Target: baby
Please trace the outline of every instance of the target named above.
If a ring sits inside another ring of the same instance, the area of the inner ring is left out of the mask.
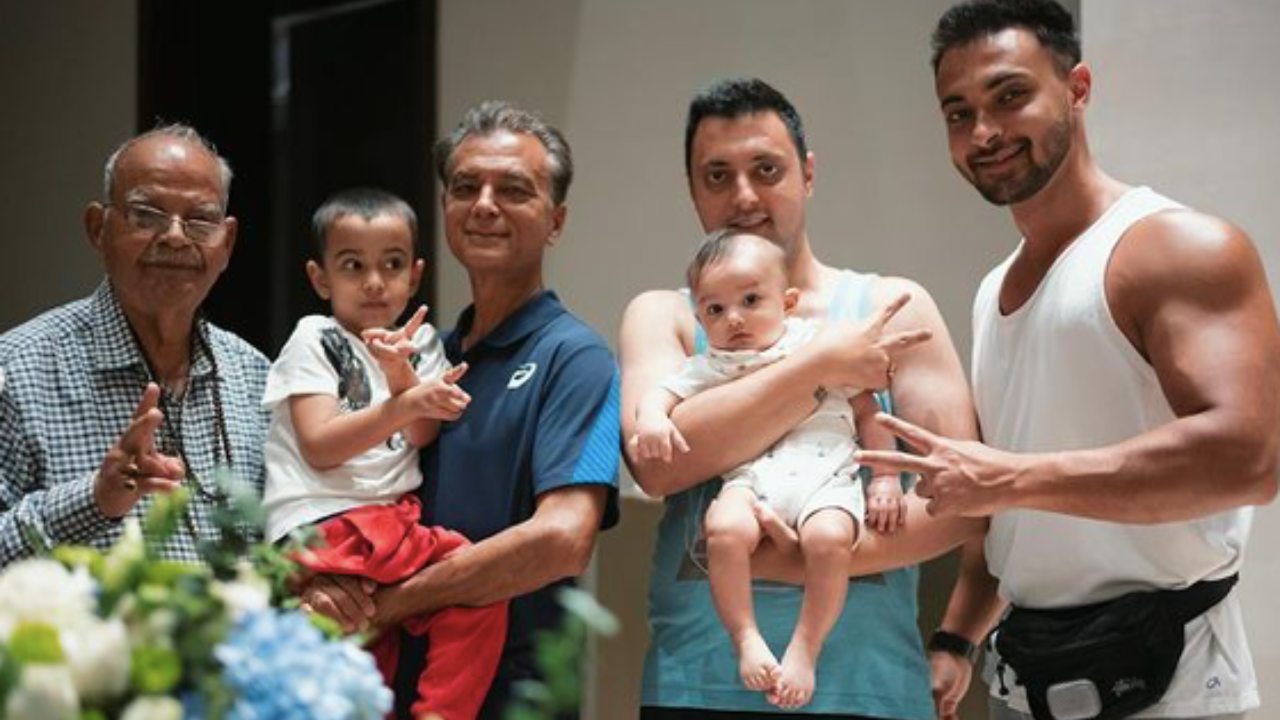
[[[705,523],[711,592],[716,608],[737,650],[741,677],[746,687],[764,692],[780,707],[793,708],[807,704],[813,695],[815,666],[824,641],[841,612],[847,595],[849,559],[859,540],[862,522],[881,532],[892,532],[905,521],[905,501],[897,475],[873,476],[864,493],[853,456],[859,441],[868,449],[893,449],[893,435],[872,420],[880,408],[871,393],[828,388],[819,391],[819,407],[764,454],[726,473],[721,491],[708,511]],[[707,354],[690,357],[680,372],[646,395],[637,407],[637,445],[641,458],[670,460],[674,451],[688,451],[688,446],[669,417],[676,405],[694,394],[731,381],[787,356],[814,335],[818,322],[792,318],[800,293],[788,285],[784,254],[776,244],[755,235],[730,231],[714,234],[702,244],[688,270],[688,283],[695,301],[695,313],[711,345]],[[756,625],[752,602],[750,557],[764,536],[787,552],[799,547],[805,564],[805,591],[800,616],[780,665]]]

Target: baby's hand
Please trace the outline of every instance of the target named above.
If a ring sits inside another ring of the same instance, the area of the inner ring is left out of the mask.
[[[673,448],[682,453],[689,452],[689,446],[670,418],[653,412],[652,414],[642,414],[637,423],[637,434],[630,440],[640,460],[659,460],[669,463],[673,458]]]
[[[468,367],[466,363],[461,363],[447,371],[439,377],[424,381],[405,393],[412,395],[414,412],[416,416],[446,421],[457,420],[470,402],[470,396],[455,383],[466,373]]]
[[[867,527],[880,533],[891,534],[906,523],[906,501],[897,475],[882,475],[874,478],[868,483],[866,498],[867,509],[866,520]]]
[[[384,372],[389,375],[399,372],[412,371],[409,361],[416,350],[413,344],[413,339],[424,321],[427,313],[427,305],[421,305],[407,323],[399,330],[390,330],[383,328],[372,328],[364,330],[361,335],[370,353],[379,364]]]

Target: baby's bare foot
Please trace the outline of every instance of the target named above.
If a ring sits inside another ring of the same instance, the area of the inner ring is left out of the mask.
[[[739,668],[743,683],[748,689],[764,692],[773,689],[779,677],[780,667],[775,657],[759,633],[753,631],[746,634],[737,647],[740,661]]]
[[[783,709],[797,709],[809,703],[814,692],[815,680],[814,670],[816,657],[805,648],[794,642],[788,647],[781,665],[781,671],[776,690],[770,697],[770,702]]]
[[[799,537],[795,530],[784,522],[780,516],[770,507],[765,503],[758,501],[753,504],[753,509],[757,522],[764,533],[782,553],[791,554],[799,551]]]

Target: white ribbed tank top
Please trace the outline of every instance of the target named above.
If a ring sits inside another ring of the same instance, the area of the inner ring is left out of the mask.
[[[1141,186],[1128,191],[1059,256],[1030,299],[1011,315],[1000,314],[999,291],[1015,254],[987,275],[980,287],[974,305],[973,385],[984,440],[993,447],[1020,452],[1060,451],[1107,446],[1175,420],[1154,372],[1117,326],[1107,304],[1104,283],[1106,269],[1119,240],[1133,224],[1154,213],[1182,206]],[[1001,594],[1017,604],[1040,608],[1076,605],[1108,599],[1139,588],[1180,588],[1202,579],[1222,577],[1237,570],[1252,518],[1252,508],[1241,508],[1185,523],[1137,526],[1097,521],[1032,510],[1014,510],[994,516],[986,543],[988,566],[1000,581]],[[1213,478],[1205,477],[1205,493],[1213,493]]]
[[[1000,314],[998,295],[1013,255],[983,279],[974,306],[973,386],[984,439],[992,447],[1025,452],[1069,450],[1105,446],[1133,437],[1175,419],[1155,374],[1115,323],[1105,298],[1105,273],[1116,245],[1130,226],[1153,213],[1182,206],[1141,186],[1126,193],[1059,256],[1030,299],[1008,317]],[[1019,605],[1038,608],[1078,605],[1108,599],[1135,589],[1184,587],[1200,579],[1224,577],[1238,570],[1253,516],[1252,508],[1241,508],[1185,523],[1138,526],[1103,522],[1031,510],[1013,510],[993,516],[986,542],[988,567],[999,579],[1001,595]],[[1134,718],[1191,717],[1243,712],[1259,705],[1257,681],[1245,634],[1238,593],[1234,593],[1186,626],[1186,647],[1170,687],[1161,701]],[[1010,681],[1012,707],[1026,709],[1022,689]],[[1204,493],[1213,493],[1213,477],[1204,477]],[[993,696],[1001,684],[991,683]]]

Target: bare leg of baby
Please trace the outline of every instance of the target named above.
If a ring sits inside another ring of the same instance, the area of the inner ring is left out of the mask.
[[[796,709],[809,703],[814,693],[816,664],[824,642],[843,609],[848,589],[847,569],[853,550],[857,527],[852,517],[845,511],[833,508],[821,510],[808,518],[800,529],[800,542],[805,564],[805,594],[798,623],[784,656],[776,689],[769,696],[769,701],[783,709]]]
[[[762,536],[752,508],[756,497],[748,487],[732,487],[724,490],[708,510],[705,527],[712,594],[716,609],[738,653],[740,674],[744,685],[750,689],[765,692],[774,689],[781,667],[759,632],[752,603],[750,558]]]

